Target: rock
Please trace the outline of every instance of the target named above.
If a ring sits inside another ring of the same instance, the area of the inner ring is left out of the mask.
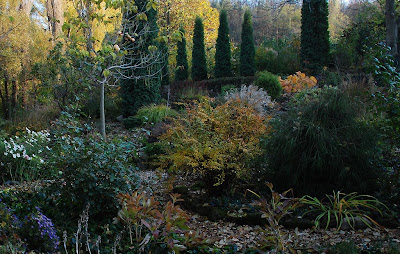
[[[119,116],[115,119],[119,122],[123,123],[124,119],[123,115],[121,115]]]

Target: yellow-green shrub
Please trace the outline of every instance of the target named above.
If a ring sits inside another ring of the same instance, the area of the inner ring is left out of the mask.
[[[267,128],[265,122],[265,118],[260,115],[252,108],[248,106],[243,106],[243,102],[238,99],[234,100],[230,100],[219,106],[213,106],[211,99],[205,98],[198,103],[191,105],[186,105],[186,114],[174,120],[168,130],[160,139],[167,142],[171,145],[167,149],[167,154],[163,157],[161,165],[163,168],[167,168],[172,172],[182,172],[197,173],[201,175],[210,188],[214,186],[229,185],[233,183],[238,179],[245,179],[250,173],[249,161],[260,153],[259,140],[260,136],[264,134]]]

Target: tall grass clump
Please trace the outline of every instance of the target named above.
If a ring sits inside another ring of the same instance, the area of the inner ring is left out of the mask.
[[[323,195],[337,189],[345,191],[357,191],[363,193],[373,191],[376,175],[370,162],[373,157],[375,144],[374,131],[365,124],[358,120],[357,112],[354,108],[350,98],[337,88],[331,87],[304,91],[295,96],[291,102],[289,112],[273,122],[273,127],[275,131],[265,142],[265,150],[268,164],[272,172],[274,182],[281,190],[292,186],[297,194]]]
[[[155,124],[160,122],[164,120],[165,118],[170,117],[174,117],[178,114],[176,111],[165,105],[159,104],[161,105],[156,105],[152,104],[154,105],[145,106],[139,109],[136,115],[139,119],[141,119],[143,123],[150,123]]]

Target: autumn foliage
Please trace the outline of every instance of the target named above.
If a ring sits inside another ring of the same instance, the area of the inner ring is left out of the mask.
[[[213,106],[213,101],[209,98],[205,98],[199,102],[193,105],[187,105],[186,114],[174,120],[166,133],[162,137],[162,141],[167,141],[170,145],[167,154],[162,160],[162,168],[169,168],[170,172],[186,172],[199,174],[211,189],[216,186],[228,186],[233,183],[238,179],[244,179],[249,175],[251,167],[248,164],[249,160],[260,154],[259,139],[266,131],[265,118],[258,114],[253,108],[246,106],[238,99],[229,101],[219,106]]]
[[[283,90],[287,93],[296,93],[301,91],[304,89],[311,88],[317,85],[317,80],[314,76],[309,77],[307,76],[303,73],[299,71],[295,73],[297,74],[289,75],[286,79],[282,80],[279,76],[279,82],[280,80]]]

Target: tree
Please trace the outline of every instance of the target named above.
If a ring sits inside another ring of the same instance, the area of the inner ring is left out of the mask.
[[[157,54],[156,39],[158,35],[157,16],[156,10],[152,8],[148,9],[149,0],[137,0],[135,2],[137,9],[144,15],[137,16],[136,8],[128,11],[124,14],[123,21],[123,27],[124,38],[123,49],[129,53],[124,57],[124,64],[134,68],[124,70],[121,82],[121,94],[123,105],[123,114],[125,118],[136,114],[137,110],[141,107],[149,104],[158,102],[160,98],[161,64],[161,59],[155,60],[154,56]],[[140,32],[140,40],[131,37]],[[152,57],[154,62],[150,62],[144,58]]]
[[[326,0],[304,0],[302,7],[301,45],[301,60],[304,66],[312,70],[317,70],[322,67],[327,65],[329,62],[329,58],[330,42],[329,44],[328,4]]]
[[[64,15],[63,6],[63,1],[61,0],[47,0],[46,3],[46,7],[48,20],[49,28],[53,36],[53,40],[55,41],[57,37],[61,34],[62,30],[62,27],[64,19],[63,13]]]
[[[176,63],[175,80],[178,81],[183,81],[188,79],[189,73],[189,69],[187,57],[186,40],[185,35],[185,31],[183,27],[181,27],[180,31],[181,35],[181,39],[177,44],[177,52]]]
[[[194,31],[193,36],[193,40],[192,63],[192,67],[191,71],[192,75],[192,79],[196,81],[203,80],[207,79],[207,68],[205,51],[204,38],[204,28],[202,20],[200,17],[197,17],[195,21]]]
[[[32,6],[32,0],[26,0],[14,1],[8,0],[0,0],[0,8],[1,12],[0,19],[0,92],[1,107],[5,118],[9,119],[13,117],[18,105],[26,106],[28,86],[34,83],[27,80],[34,77],[29,77],[30,69],[33,64],[43,58],[48,47],[48,38],[47,34],[40,25],[40,22],[36,22],[30,17]]]
[[[253,29],[252,25],[251,14],[249,10],[247,10],[244,15],[244,20],[242,26],[241,42],[240,53],[240,72],[241,76],[254,76],[256,71],[255,58],[255,48],[253,34]]]
[[[170,38],[169,43],[169,54],[170,52],[169,63],[172,71],[175,72],[176,67],[178,66],[176,62],[177,48],[177,43],[180,39],[180,30],[181,26],[185,30],[185,34],[188,62],[191,63],[192,56],[194,24],[196,17],[201,17],[204,25],[204,40],[206,51],[206,58],[208,65],[212,65],[214,61],[216,39],[218,34],[218,19],[219,13],[217,9],[211,7],[209,0],[157,0],[159,8],[158,9],[158,23],[160,28],[161,34],[164,34]]]
[[[400,22],[397,17],[395,10],[395,1],[393,0],[386,0],[385,16],[386,26],[386,41],[387,45],[391,48],[391,52],[392,56],[396,59],[398,59],[399,55],[398,50],[398,22]]]
[[[227,16],[227,12],[223,9],[220,14],[220,25],[218,31],[218,36],[216,44],[215,65],[215,77],[218,78],[224,77],[228,77],[232,76],[231,63],[231,52],[229,34],[229,29]]]

